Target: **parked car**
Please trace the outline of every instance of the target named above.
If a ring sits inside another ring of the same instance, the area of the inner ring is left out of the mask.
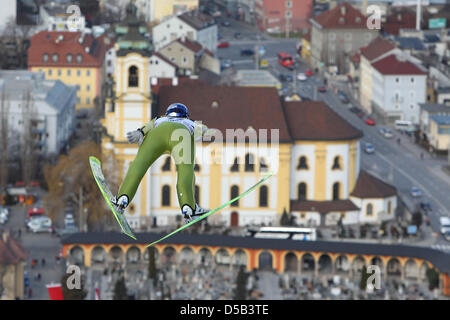
[[[393,137],[393,132],[389,129],[385,128],[381,128],[380,127],[379,132],[383,137],[388,138],[388,139]]]
[[[247,48],[245,49],[241,49],[240,54],[242,56],[253,56],[255,54],[254,50]]]
[[[240,39],[241,37],[241,33],[240,32],[236,32],[235,34],[234,32],[234,38],[236,39]]]
[[[366,113],[360,109],[360,111],[356,113],[357,116],[362,119],[363,118],[365,117]]]
[[[217,48],[228,48],[230,46],[229,42],[228,42],[224,41],[226,42],[221,42],[217,44]]]
[[[309,77],[313,76],[313,72],[309,69],[308,68],[305,72],[305,75]]]
[[[420,204],[419,204],[421,209],[427,212],[430,211],[432,211],[431,204],[431,203],[427,201],[422,201],[424,202],[420,202]]]
[[[323,93],[325,93],[327,90],[325,86],[321,86],[319,87],[318,88],[318,92]]]
[[[340,91],[338,95],[341,102],[345,104],[348,104],[350,101],[347,96],[344,92]]]
[[[365,119],[365,122],[366,124],[371,126],[375,126],[376,123],[375,122],[372,118],[368,117]]]
[[[361,112],[362,110],[359,108],[355,106],[354,106],[349,109],[352,113],[353,113],[357,114]]]
[[[300,73],[297,75],[297,79],[301,81],[306,81],[307,79],[306,75],[304,73]]]
[[[280,74],[279,77],[280,81],[287,82],[292,82],[293,80],[293,76],[290,74]]]
[[[373,144],[369,143],[366,143],[364,149],[364,151],[368,154],[373,154],[375,152],[375,148],[374,148]]]
[[[422,192],[419,188],[414,186],[414,187],[411,188],[410,192],[411,196],[415,198],[420,197],[422,196]]]

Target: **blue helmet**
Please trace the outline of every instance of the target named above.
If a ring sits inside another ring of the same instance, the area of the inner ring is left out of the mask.
[[[173,103],[168,107],[166,112],[165,115],[170,117],[174,117],[189,118],[189,115],[187,107],[183,104],[179,103]]]

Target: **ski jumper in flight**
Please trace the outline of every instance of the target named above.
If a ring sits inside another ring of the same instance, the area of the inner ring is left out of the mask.
[[[130,165],[116,197],[111,200],[116,209],[122,214],[134,197],[138,187],[142,179],[150,166],[163,154],[170,154],[173,158],[175,162],[177,171],[177,183],[176,187],[179,204],[186,223],[196,219],[201,215],[209,211],[202,208],[195,202],[195,176],[194,172],[195,160],[195,141],[201,140],[203,136],[212,134],[213,129],[209,129],[204,125],[190,119],[187,107],[180,103],[173,103],[167,109],[165,116],[154,118],[143,127],[131,132],[127,132],[127,138],[129,143],[138,143],[139,147],[138,152],[134,160]]]

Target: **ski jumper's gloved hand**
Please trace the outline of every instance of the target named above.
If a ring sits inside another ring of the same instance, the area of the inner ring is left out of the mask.
[[[129,143],[133,144],[134,143],[138,143],[138,144],[140,147],[144,139],[144,133],[141,127],[138,129],[127,133],[127,138]]]
[[[137,143],[140,147],[146,135],[154,126],[154,122],[156,118],[154,119],[153,119],[144,126],[134,131],[128,132],[127,135],[128,142],[132,144],[133,143]]]
[[[216,134],[216,129],[210,129],[205,125],[199,122],[195,122],[196,124],[195,128],[194,129],[194,139],[197,143],[197,141],[201,141],[203,137],[208,136],[208,137],[213,136]]]

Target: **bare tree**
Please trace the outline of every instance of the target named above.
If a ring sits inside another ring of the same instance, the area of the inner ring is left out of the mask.
[[[22,102],[22,126],[20,147],[22,171],[22,179],[27,185],[35,178],[37,165],[36,163],[38,159],[37,154],[37,144],[38,144],[36,135],[37,121],[36,112],[34,106],[34,102],[30,90],[24,91]]]
[[[87,226],[88,231],[97,231],[106,230],[105,226],[113,221],[113,215],[108,209],[101,193],[95,181],[90,168],[89,161],[89,155],[95,156],[101,159],[101,151],[99,145],[91,141],[87,141],[81,143],[72,149],[68,155],[61,155],[56,166],[44,166],[44,173],[45,179],[48,185],[48,193],[44,200],[44,205],[49,216],[52,220],[57,221],[61,218],[61,214],[67,206],[73,207],[81,226]],[[116,177],[109,173],[108,165],[113,161],[108,156],[108,162],[103,163],[103,169],[113,192],[117,189]]]
[[[0,190],[5,190],[8,180],[8,159],[9,151],[8,153],[9,139],[9,130],[8,126],[9,108],[9,103],[7,95],[3,87],[0,98],[0,147],[2,151],[0,154]]]

